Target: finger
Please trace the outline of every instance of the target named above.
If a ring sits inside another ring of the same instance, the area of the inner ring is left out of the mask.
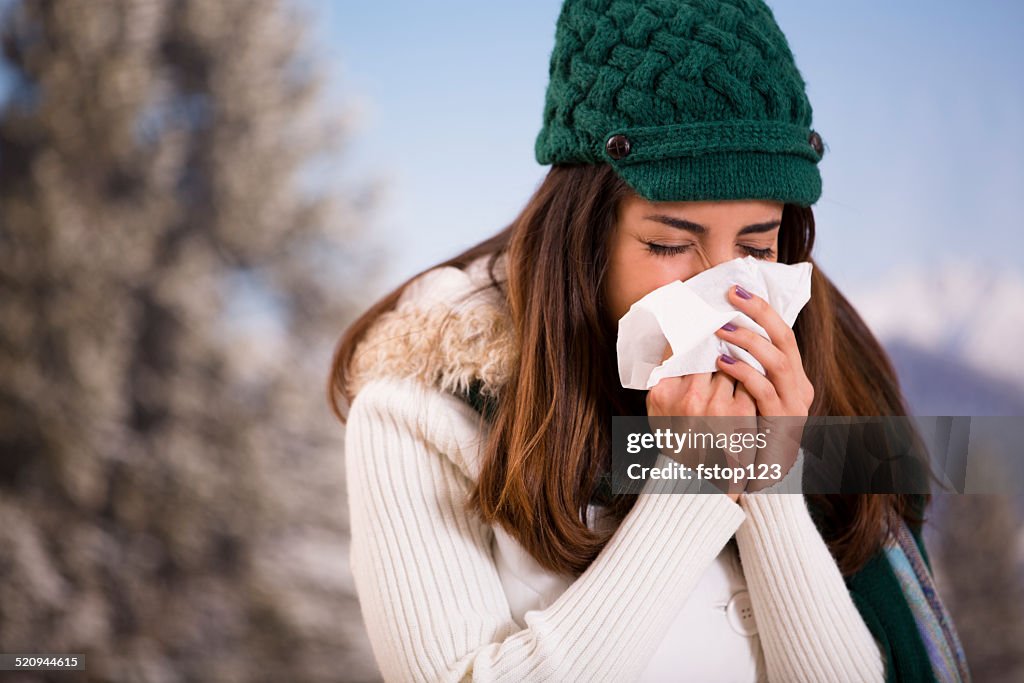
[[[715,333],[718,337],[747,351],[765,368],[765,373],[780,394],[794,396],[800,393],[800,381],[804,374],[802,366],[794,367],[789,357],[770,341],[755,331],[740,326],[731,331],[720,327]]]
[[[757,458],[756,435],[758,431],[758,419],[756,415],[756,405],[754,399],[749,394],[742,383],[737,382],[733,400],[733,406],[734,414],[741,414],[745,417],[740,423],[743,431],[755,436],[755,441],[741,451],[737,457],[743,467],[755,463]]]
[[[717,359],[716,363],[720,370],[734,378],[745,386],[746,390],[755,400],[762,413],[765,414],[766,409],[772,409],[779,404],[779,396],[770,380],[744,361],[733,359],[732,364],[725,360],[725,355],[720,355]]]
[[[704,373],[695,373],[684,376],[683,379],[688,381],[691,388],[697,389],[703,393],[703,395],[709,395],[712,388],[712,377],[713,373],[709,372]]]
[[[750,394],[742,382],[737,381],[734,391],[733,397],[736,407],[746,413],[749,408],[749,415],[754,415],[756,411],[756,404],[754,399]]]
[[[769,304],[766,300],[759,296],[742,289],[738,284],[727,289],[727,297],[730,303],[739,310],[747,315],[765,330],[772,344],[778,347],[793,362],[799,365],[799,351],[793,330]],[[739,294],[743,290],[743,295]]]
[[[715,372],[711,382],[711,402],[721,405],[726,405],[731,402],[733,395],[736,383],[735,379],[728,374]]]

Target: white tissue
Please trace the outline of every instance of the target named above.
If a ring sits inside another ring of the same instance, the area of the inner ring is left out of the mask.
[[[722,352],[746,362],[764,375],[764,367],[748,352],[716,336],[715,331],[728,322],[754,331],[766,338],[771,339],[764,329],[729,303],[726,291],[736,283],[748,291],[765,299],[791,328],[810,295],[812,263],[782,264],[748,256],[727,261],[683,281],[676,280],[651,292],[633,304],[618,324],[617,352],[620,380],[623,387],[643,390],[651,388],[664,378],[717,371],[716,359]],[[670,344],[673,355],[663,363],[661,359],[666,343]]]

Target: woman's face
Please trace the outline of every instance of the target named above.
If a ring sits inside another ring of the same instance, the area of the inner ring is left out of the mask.
[[[648,293],[675,280],[685,280],[711,267],[738,257],[752,256],[773,261],[777,260],[779,228],[783,210],[782,202],[754,200],[683,202],[650,202],[634,194],[620,204],[617,223],[611,236],[609,269],[605,292],[613,321],[618,321],[634,303]]]

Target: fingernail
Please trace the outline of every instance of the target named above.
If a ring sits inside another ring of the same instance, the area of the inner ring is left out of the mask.
[[[721,356],[721,360],[726,363],[729,364],[733,364],[737,361],[730,356],[726,354],[722,354]]]
[[[740,297],[746,299],[751,299],[752,295],[744,289],[738,285],[735,288],[735,293]]]
[[[726,331],[734,331],[738,328],[735,325],[730,322],[729,321],[720,328]]]

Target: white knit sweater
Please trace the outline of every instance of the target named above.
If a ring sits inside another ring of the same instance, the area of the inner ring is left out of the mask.
[[[477,412],[450,392],[478,377],[488,391],[497,391],[516,359],[502,299],[494,289],[462,298],[485,279],[481,260],[464,272],[453,268],[435,269],[410,286],[396,309],[382,317],[358,349],[353,367],[356,396],[348,410],[345,452],[352,538],[351,565],[366,627],[381,674],[389,681],[633,681],[650,674],[648,666],[698,585],[735,535],[768,681],[884,681],[884,658],[847,591],[839,571],[799,494],[741,495],[738,505],[722,494],[664,494],[644,492],[589,569],[516,621],[510,606],[510,587],[497,566],[512,539],[465,510],[464,503],[478,474],[487,425]],[[691,655],[679,660],[675,680],[706,680]]]

